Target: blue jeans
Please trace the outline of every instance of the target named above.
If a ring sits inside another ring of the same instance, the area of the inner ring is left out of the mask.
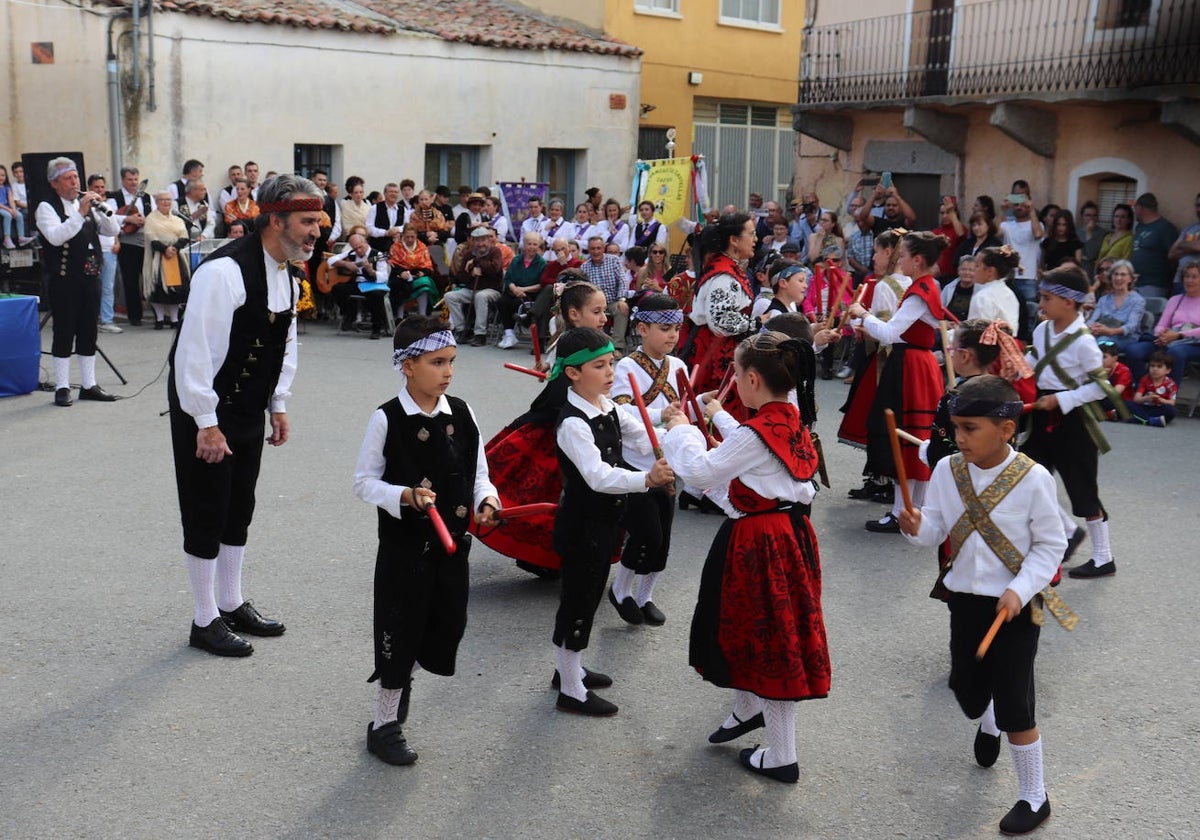
[[[103,254],[100,277],[101,281],[100,322],[104,324],[112,323],[114,316],[114,284],[117,265],[117,255],[110,250],[106,250]]]
[[[1038,281],[1036,277],[1015,277],[1014,282],[1017,291],[1023,302],[1038,302]]]
[[[1150,340],[1137,343],[1127,351],[1127,360],[1135,387],[1145,373],[1149,356],[1158,349],[1165,349],[1172,359],[1172,369],[1169,375],[1179,385],[1182,381],[1187,365],[1192,362],[1200,362],[1200,344],[1182,341],[1174,341],[1165,348],[1160,348]]]
[[[19,212],[14,216],[7,207],[0,207],[0,219],[3,223],[3,236],[10,237],[12,234],[13,222],[15,217],[16,230],[18,237],[24,237],[25,233],[24,218]]]

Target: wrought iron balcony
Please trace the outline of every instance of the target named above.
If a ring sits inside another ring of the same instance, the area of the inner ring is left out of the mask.
[[[799,101],[801,105],[901,102],[926,97],[961,99],[1030,95],[1090,96],[1099,91],[1200,83],[1200,0],[987,0],[921,12],[872,18],[811,28],[806,34]]]

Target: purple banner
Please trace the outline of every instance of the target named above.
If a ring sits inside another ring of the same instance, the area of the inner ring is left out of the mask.
[[[502,203],[502,209],[510,224],[510,241],[518,241],[521,224],[529,216],[527,204],[530,198],[540,198],[544,205],[548,198],[549,187],[548,183],[514,182],[498,182],[498,187]]]

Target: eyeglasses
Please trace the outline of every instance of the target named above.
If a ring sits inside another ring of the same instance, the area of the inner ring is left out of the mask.
[[[663,250],[659,249],[655,249],[650,251],[651,254],[664,254],[667,253]]]

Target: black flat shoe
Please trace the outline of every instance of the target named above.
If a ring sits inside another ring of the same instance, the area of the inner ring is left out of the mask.
[[[586,694],[586,701],[581,701],[560,692],[556,704],[556,708],[563,711],[590,716],[612,716],[618,712],[618,706],[600,697],[589,690]]]
[[[223,620],[219,617],[202,629],[193,623],[190,631],[189,645],[206,651],[219,656],[234,657],[240,657],[249,656],[254,650],[250,643],[231,632]]]
[[[778,767],[766,768],[752,764],[752,756],[760,748],[756,747],[743,749],[739,753],[739,759],[742,765],[753,772],[783,783],[797,783],[799,776],[798,762]]]
[[[974,742],[974,755],[979,766],[986,768],[992,767],[998,758],[1001,747],[1001,739],[999,735],[994,736],[984,733],[980,725],[977,731]]]
[[[900,528],[898,520],[895,516],[890,513],[882,520],[870,520],[865,523],[866,530],[877,533],[900,533]]]
[[[1035,812],[1030,804],[1024,800],[1019,800],[1016,804],[999,823],[999,830],[1006,835],[1016,835],[1028,833],[1039,827],[1050,815],[1051,811],[1048,797],[1042,806]]]
[[[630,624],[639,625],[643,623],[644,617],[641,610],[632,597],[627,597],[618,602],[615,595],[610,587],[606,587],[608,595],[608,599],[623,620]]]
[[[859,500],[871,500],[883,488],[872,481],[868,480],[860,487],[849,490],[847,494],[849,498]]]
[[[278,636],[283,634],[286,628],[283,623],[262,616],[249,600],[231,612],[220,610],[220,614],[230,629],[256,636]]]
[[[1116,570],[1114,560],[1099,566],[1096,565],[1094,559],[1090,559],[1085,563],[1068,570],[1068,576],[1075,579],[1086,579],[1102,577],[1114,575]]]
[[[655,626],[660,626],[664,624],[666,620],[665,614],[655,605],[653,601],[647,601],[641,608],[641,610],[645,623]]]
[[[71,388],[60,388],[55,391],[54,406],[67,407],[72,406],[74,401],[71,396]]]
[[[153,330],[160,331],[164,328],[164,323],[160,320],[156,320]]]
[[[1085,529],[1077,526],[1071,537],[1069,538],[1067,547],[1062,558],[1061,564],[1065,564],[1069,560],[1086,537],[1087,533]]]
[[[105,391],[99,385],[95,385],[90,388],[81,388],[78,397],[79,400],[86,400],[106,402],[113,402],[120,398]]]
[[[593,689],[610,687],[613,683],[612,677],[599,672],[594,672],[584,667],[583,685],[587,689]],[[561,688],[561,678],[559,673],[556,669],[551,681],[551,686],[556,689]]]
[[[399,766],[410,765],[417,761],[418,755],[407,743],[402,731],[399,721],[393,721],[375,730],[373,722],[368,725],[367,747],[369,752],[375,755],[388,764]]]
[[[723,726],[714,731],[708,738],[709,742],[714,744],[725,743],[735,739],[751,731],[765,726],[764,715],[760,712],[744,721],[740,721],[733,727],[726,728]]]

